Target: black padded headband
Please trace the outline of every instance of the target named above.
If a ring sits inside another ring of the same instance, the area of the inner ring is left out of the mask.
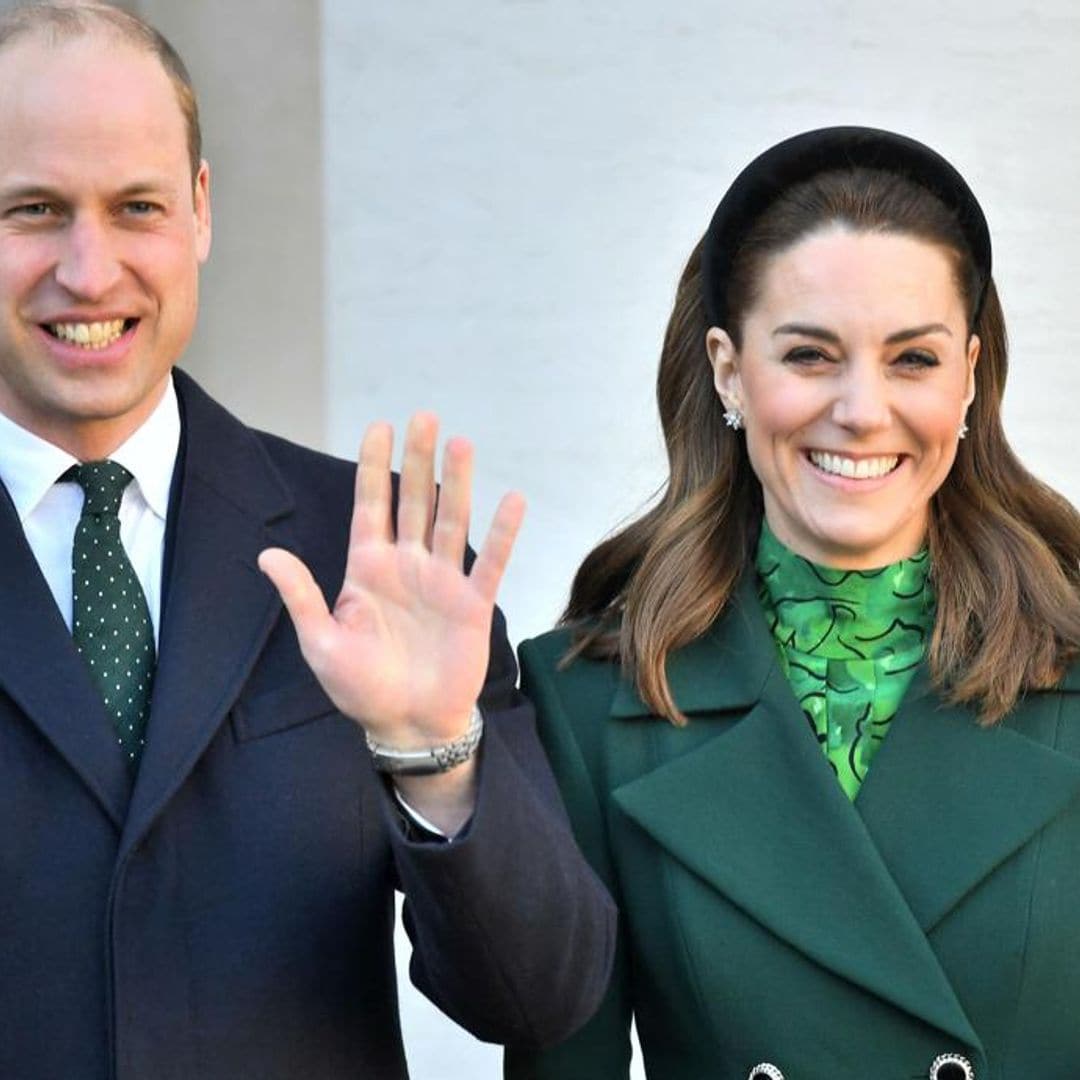
[[[844,168],[863,167],[897,173],[933,193],[956,214],[981,279],[973,318],[978,319],[991,273],[991,243],[988,227],[979,203],[959,172],[934,150],[908,137],[873,128],[843,126],[819,129],[794,136],[765,151],[742,170],[719,203],[704,238],[702,250],[702,279],[703,301],[709,325],[725,328],[727,282],[733,258],[753,224],[779,196],[791,187],[821,173]]]

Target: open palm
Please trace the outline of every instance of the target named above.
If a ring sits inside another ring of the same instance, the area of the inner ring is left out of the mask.
[[[417,414],[408,425],[394,531],[391,476],[392,430],[386,423],[370,426],[361,445],[347,564],[342,588],[331,612],[307,568],[294,556],[277,548],[262,552],[258,563],[278,589],[294,623],[304,657],[337,708],[363,725],[377,741],[405,749],[445,742],[463,733],[483,683],[488,660],[490,626],[496,594],[525,510],[520,495],[505,495],[469,574],[463,568],[471,499],[472,449],[464,439],[447,442],[437,508],[433,474],[438,422],[431,414]]]

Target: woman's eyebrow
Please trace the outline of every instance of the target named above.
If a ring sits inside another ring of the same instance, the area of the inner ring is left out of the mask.
[[[838,346],[841,342],[839,335],[828,329],[808,324],[794,323],[786,323],[774,329],[773,336],[785,334],[815,338]],[[952,331],[943,323],[931,323],[897,331],[889,335],[885,340],[885,344],[897,344],[918,338],[933,333],[943,333],[952,337]]]
[[[840,337],[834,332],[824,328],[807,324],[795,323],[786,323],[774,329],[773,336],[786,334],[816,338],[836,345],[840,345]]]
[[[933,333],[943,333],[952,337],[951,329],[941,323],[933,323],[899,331],[888,336],[885,340],[885,344],[896,344]]]

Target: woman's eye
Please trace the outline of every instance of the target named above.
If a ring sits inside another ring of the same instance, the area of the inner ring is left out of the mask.
[[[802,346],[791,350],[784,357],[785,362],[803,366],[807,366],[820,363],[832,363],[832,357],[818,348],[806,346]]]
[[[902,353],[895,362],[904,367],[918,368],[938,367],[939,361],[934,354],[920,350],[909,350]]]

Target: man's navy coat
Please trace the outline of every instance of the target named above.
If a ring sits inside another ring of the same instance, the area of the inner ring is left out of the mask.
[[[254,559],[267,545],[284,546],[303,557],[331,599],[341,583],[352,494],[352,466],[244,427],[177,372],[183,429],[166,545],[159,658],[147,744],[136,780],[132,784],[101,703],[6,498],[0,498],[0,946],[0,1077],[33,1080],[185,1080],[394,1078],[406,1075],[398,1027],[392,949],[393,887],[403,887],[415,945],[413,978],[444,1010],[483,1039],[524,1043],[557,1040],[586,1019],[603,992],[612,948],[613,908],[575,849],[533,730],[531,710],[514,688],[515,668],[498,613],[483,707],[488,723],[482,746],[478,808],[465,838],[450,845],[411,843],[400,833],[385,788],[372,771],[359,726],[336,712],[303,662],[289,619]]]

